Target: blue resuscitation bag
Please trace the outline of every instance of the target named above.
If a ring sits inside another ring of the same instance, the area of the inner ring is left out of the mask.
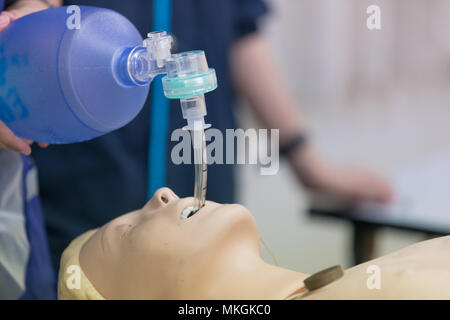
[[[79,5],[78,13],[69,7],[52,8],[25,16],[11,23],[4,31],[0,32],[0,119],[18,136],[36,141],[58,144],[88,140],[115,130],[129,123],[139,112],[143,106],[149,91],[149,85],[138,86],[127,80],[127,73],[125,55],[130,49],[142,43],[142,37],[132,23],[119,13],[106,9]],[[79,14],[79,24],[73,22]]]
[[[39,201],[38,194],[37,171],[31,159],[8,149],[0,149],[0,273],[0,299],[56,299],[56,274],[52,268],[45,229],[44,220]]]

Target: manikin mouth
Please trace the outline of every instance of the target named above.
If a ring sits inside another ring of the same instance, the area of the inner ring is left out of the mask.
[[[196,214],[196,213],[200,211],[200,208],[196,206],[197,207],[192,206],[188,206],[190,207],[185,208],[182,212],[180,216],[180,219],[183,220],[191,217]]]

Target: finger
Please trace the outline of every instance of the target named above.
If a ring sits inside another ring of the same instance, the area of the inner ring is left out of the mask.
[[[393,197],[394,197],[392,188],[388,181],[384,179],[380,176],[374,178],[374,181],[377,183],[373,186],[377,186],[376,190],[378,190],[378,200],[382,203],[389,203],[393,201]]]
[[[383,196],[382,194],[380,201],[383,203],[387,203],[385,204],[392,203],[394,199],[394,195],[393,191],[389,186],[385,186],[384,190],[383,191]]]
[[[18,152],[24,153],[22,154],[26,155],[30,155],[31,153],[31,149],[29,145],[20,138],[15,136],[11,130],[2,122],[0,120],[0,141],[4,146]]]
[[[378,183],[375,179],[374,182],[372,186],[367,191],[367,197],[378,202],[386,204],[392,202],[393,198],[393,192],[391,188],[388,184],[383,181],[378,181]]]
[[[22,138],[21,138],[23,141],[29,145],[33,144],[33,141],[28,139]]]
[[[13,21],[17,19],[16,15],[11,12],[5,11],[4,11],[0,14],[8,16],[10,19],[10,21]]]
[[[9,24],[11,20],[11,19],[8,15],[2,14],[0,14],[0,31],[1,31],[6,28]]]
[[[29,139],[21,138],[23,141],[29,145],[31,145],[35,142],[34,141]],[[49,146],[49,144],[48,143],[38,142],[37,143],[40,147],[45,148]]]
[[[2,137],[2,142],[4,146],[13,150],[21,153],[27,156],[31,154],[31,150],[30,146],[19,138],[13,135],[12,136]]]

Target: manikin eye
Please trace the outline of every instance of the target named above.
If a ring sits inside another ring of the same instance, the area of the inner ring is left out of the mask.
[[[195,213],[199,211],[200,208],[198,207],[190,206],[186,208],[182,211],[180,217],[182,220],[189,218],[195,214]]]

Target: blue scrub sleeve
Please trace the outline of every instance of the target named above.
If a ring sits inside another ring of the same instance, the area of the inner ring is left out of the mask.
[[[260,18],[265,15],[269,12],[269,8],[265,1],[261,0],[233,0],[234,2],[235,17],[234,28],[235,38],[238,39],[247,35],[258,31],[258,23]]]

